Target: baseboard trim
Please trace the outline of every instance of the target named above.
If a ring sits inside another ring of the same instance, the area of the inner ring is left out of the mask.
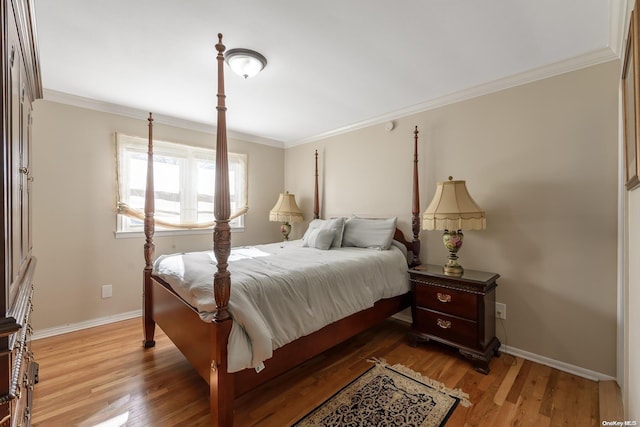
[[[533,353],[510,346],[502,345],[499,350],[505,353],[541,364],[572,374],[595,381],[615,381],[614,377],[563,362]],[[67,325],[39,330],[35,330],[31,340],[35,340],[63,334],[130,319],[143,316],[141,309],[129,312],[95,319]],[[412,323],[411,315],[407,313],[401,312],[392,317],[398,320],[410,324]]]
[[[575,375],[595,381],[607,381],[611,380],[615,381],[614,377],[574,365],[546,357],[510,346],[502,345],[500,351],[514,356],[519,357]]]
[[[36,340],[63,334],[82,330],[130,319],[142,316],[142,310],[136,310],[128,312],[99,318],[76,323],[50,328],[39,330],[35,330],[31,340]]]
[[[501,345],[500,352],[506,353],[518,357],[547,366],[578,376],[595,381],[615,381],[614,377],[563,362],[533,353],[510,346]],[[411,315],[403,312],[400,312],[392,317],[396,319],[411,324],[412,320]]]

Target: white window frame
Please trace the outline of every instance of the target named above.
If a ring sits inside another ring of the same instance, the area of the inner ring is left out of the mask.
[[[166,157],[174,158],[179,165],[180,180],[184,183],[178,187],[178,195],[181,223],[195,223],[204,221],[198,221],[198,207],[197,180],[198,168],[196,164],[203,161],[212,165],[215,173],[216,150],[171,142],[154,140],[153,149],[155,158]],[[130,170],[131,166],[129,160],[132,154],[144,159],[144,174],[146,178],[146,164],[148,145],[148,139],[116,133],[118,203],[125,203],[131,208],[144,211],[144,201],[131,202],[130,197],[133,177]],[[246,154],[228,152],[231,215],[236,210],[246,207],[248,174]],[[117,213],[116,237],[134,237],[143,235],[143,221]],[[211,233],[211,228],[177,229],[164,227],[155,224],[155,235],[172,234],[192,234]],[[244,229],[244,214],[230,220],[231,231],[240,231]],[[157,178],[162,162],[154,163],[154,179],[156,196],[159,190]],[[162,202],[156,197],[155,209],[157,217],[162,210]],[[205,221],[213,220],[213,202],[210,202],[211,211],[205,210],[210,214]],[[144,200],[144,189],[142,189],[142,200]],[[137,173],[138,182],[141,176]]]

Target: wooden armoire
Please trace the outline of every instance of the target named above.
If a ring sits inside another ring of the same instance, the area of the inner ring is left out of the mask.
[[[31,328],[29,324],[32,307],[33,279],[36,261],[32,254],[31,211],[31,187],[33,180],[30,158],[32,110],[33,102],[42,96],[42,89],[34,20],[34,8],[31,0],[2,0],[0,9],[2,34],[0,48],[2,59],[2,105],[1,109],[2,125],[2,150],[0,155],[3,167],[2,182],[2,265],[0,303],[0,427],[30,425],[33,388],[37,381],[38,367],[30,348]]]

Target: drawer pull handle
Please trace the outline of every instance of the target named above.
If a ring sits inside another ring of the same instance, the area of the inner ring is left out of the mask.
[[[452,298],[450,294],[446,294],[438,292],[437,294],[437,298],[440,302],[445,303],[450,303]]]
[[[437,325],[442,328],[444,329],[448,329],[451,328],[452,324],[451,321],[445,320],[438,318],[437,321]]]

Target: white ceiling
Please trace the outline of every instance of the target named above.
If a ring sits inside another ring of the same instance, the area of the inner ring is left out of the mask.
[[[360,126],[385,121],[454,99],[500,88],[614,58],[619,52],[620,25],[626,15],[625,0],[564,0],[332,0],[328,1],[266,0],[34,0],[45,98],[105,106],[135,115],[150,111],[162,118],[213,126],[216,119],[216,33],[223,33],[226,48],[248,48],[261,52],[269,62],[261,74],[246,81],[226,68],[227,122],[230,133],[252,135],[288,146]]]

